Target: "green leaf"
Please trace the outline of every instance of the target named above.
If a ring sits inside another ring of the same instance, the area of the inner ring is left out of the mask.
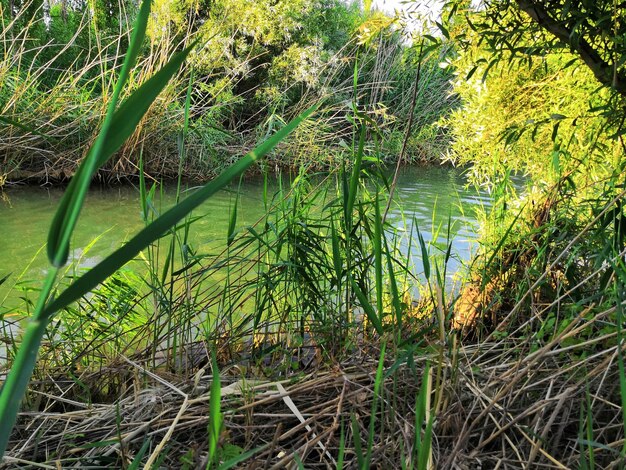
[[[428,281],[430,277],[430,263],[428,251],[425,241],[417,224],[417,221],[415,221],[415,225],[417,229],[418,238],[421,250],[424,273],[427,280]]]
[[[383,280],[382,257],[382,241],[385,236],[384,230],[382,224],[382,218],[381,214],[378,194],[376,194],[375,205],[374,235],[372,241],[374,249],[374,270],[376,290],[377,307],[379,319],[383,317]]]
[[[241,185],[241,178],[238,188],[234,206],[231,212],[228,229],[227,236],[227,245],[230,246],[234,240],[235,236],[235,229],[236,225],[237,215],[239,200]]]
[[[369,467],[369,463],[365,461],[364,456],[362,449],[360,437],[360,429],[356,417],[353,412],[351,415],[351,422],[353,442],[358,464],[358,469],[365,469]]]
[[[358,184],[361,168],[361,164],[364,151],[365,137],[365,125],[361,126],[358,147],[350,180],[346,210],[345,216],[347,221],[351,219],[352,214],[358,190]]]
[[[376,330],[378,334],[382,335],[383,331],[383,327],[381,322],[369,301],[356,282],[351,278],[353,289],[358,299],[368,318]]]
[[[561,169],[560,159],[561,153],[559,150],[556,150],[552,152],[552,166],[555,173],[560,173]]]
[[[210,393],[209,410],[209,461],[207,467],[208,469],[218,462],[217,449],[222,426],[221,399],[221,382],[216,357],[215,350],[213,347],[212,354],[212,380]]]
[[[560,122],[555,122],[557,123],[553,126],[553,130],[551,136],[551,140],[554,142],[556,139],[558,135],[559,125],[560,127]]]
[[[144,441],[144,442],[142,446],[136,455],[131,463],[128,467],[128,470],[136,470],[140,468],[141,462],[142,459],[145,454],[151,443],[151,439],[149,438]]]
[[[421,431],[423,423],[426,418],[427,405],[428,401],[428,385],[430,365],[427,361],[422,376],[422,382],[417,399],[416,409],[415,434],[415,445],[417,453],[417,470],[426,470],[428,467],[428,461],[430,454],[430,450],[432,438],[433,415],[431,414],[426,424],[423,439],[421,436]]]
[[[125,114],[121,115],[115,111],[120,93],[128,77],[130,70],[135,64],[140,48],[144,38],[150,9],[150,0],[144,0],[140,8],[134,27],[130,43],[120,75],[113,92],[101,130],[83,162],[72,179],[60,203],[51,225],[48,237],[47,252],[50,263],[56,267],[63,266],[67,261],[69,253],[69,242],[75,226],[93,175],[99,166],[109,158],[119,146],[112,151],[109,149],[121,139],[120,146],[134,129],[134,125],[126,135],[117,134],[120,120],[132,120],[135,113],[139,114],[140,110],[128,109]],[[144,93],[139,89],[131,97]],[[142,112],[137,121],[143,116]]]
[[[384,364],[386,345],[384,342],[381,348],[377,370],[374,385],[374,393],[370,415],[370,420],[368,432],[368,444],[365,459],[366,465],[369,466],[371,461],[374,444],[374,438],[377,433],[375,425],[376,423],[376,417],[379,400],[381,396],[381,390],[384,380],[383,374],[384,372]],[[382,435],[378,437],[382,440]]]
[[[403,319],[402,316],[402,307],[401,305],[399,291],[395,274],[392,255],[391,255],[386,237],[385,237],[385,251],[387,263],[390,291],[391,297],[396,319],[398,331],[401,331]]]
[[[477,70],[479,66],[480,65],[474,65],[466,75],[466,77],[465,79],[469,81],[473,75],[474,75]]]
[[[0,390],[0,457],[4,454],[20,405],[23,396],[35,365],[39,348],[44,335],[47,323],[43,321],[30,320],[26,325],[22,333],[22,345],[10,371]],[[28,344],[28,348],[23,347]]]
[[[318,105],[314,105],[277,132],[269,139],[227,169],[213,180],[209,182],[160,216],[133,237],[128,242],[74,282],[55,299],[46,306],[44,313],[50,315],[80,298],[87,293],[133,258],[151,243],[159,238],[168,230],[208,198],[220,190],[235,178],[238,177],[258,159],[265,155],[317,109]]]
[[[331,234],[332,256],[333,265],[337,282],[337,289],[341,285],[343,261],[342,260],[340,248],[339,237],[335,226],[334,217],[331,216],[330,223],[331,221]]]
[[[336,470],[343,470],[344,465],[345,445],[345,433],[344,431],[343,420],[340,427],[340,434],[338,454],[337,461]]]
[[[450,39],[450,35],[447,29],[442,23],[436,22],[435,23],[438,28],[444,36],[446,39]]]

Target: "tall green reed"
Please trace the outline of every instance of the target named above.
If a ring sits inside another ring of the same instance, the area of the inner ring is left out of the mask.
[[[218,463],[218,443],[222,427],[222,420],[223,420],[220,403],[221,399],[221,384],[217,362],[214,350],[212,356],[212,367],[213,379],[211,384],[210,401],[209,405],[210,411],[210,419],[208,428],[209,444],[209,458],[206,469],[208,470]]]
[[[137,17],[126,57],[112,96],[100,131],[94,143],[67,189],[51,224],[47,250],[51,267],[46,278],[33,314],[24,327],[21,346],[0,393],[0,455],[4,454],[23,397],[36,362],[37,354],[48,324],[55,313],[83,296],[115,272],[209,197],[229,183],[233,178],[241,174],[259,158],[266,154],[301,122],[313,113],[317,106],[310,108],[224,172],[153,221],[124,245],[76,280],[66,289],[57,296],[53,296],[55,282],[60,269],[68,260],[70,239],[77,223],[81,208],[91,180],[96,171],[107,161],[134,131],[139,122],[159,93],[177,71],[195,44],[174,56],[155,74],[118,106],[118,99],[132,68],[136,62],[145,33],[150,9],[150,0],[144,0]]]
[[[422,376],[422,384],[416,397],[415,430],[413,461],[417,470],[427,470],[431,465],[432,456],[431,449],[433,433],[434,417],[430,409],[430,397],[432,385],[430,367],[427,363]]]

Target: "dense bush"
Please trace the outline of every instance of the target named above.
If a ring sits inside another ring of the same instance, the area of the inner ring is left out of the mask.
[[[127,90],[134,89],[185,45],[198,42],[185,67],[167,87],[128,142],[99,174],[108,180],[137,174],[139,149],[143,150],[143,166],[152,176],[175,176],[179,166],[179,141],[185,97],[190,86],[189,138],[182,169],[188,177],[203,179],[210,176],[276,130],[314,100],[325,99],[326,107],[316,125],[300,131],[274,154],[274,165],[297,167],[304,157],[313,168],[331,168],[341,161],[344,144],[352,138],[348,120],[355,106],[375,121],[386,159],[396,160],[407,137],[404,128],[412,111],[410,98],[420,61],[422,66],[413,124],[406,151],[408,161],[435,161],[445,148],[446,138],[436,123],[456,102],[449,92],[449,72],[437,65],[451,53],[449,48],[422,58],[420,39],[409,45],[392,19],[378,12],[365,13],[357,2],[347,3],[337,0],[262,1],[224,0],[205,2],[155,1],[140,62],[133,73]],[[23,5],[4,1],[2,11],[4,49],[0,53],[0,79],[5,85],[0,92],[1,173],[4,179],[32,178],[47,181],[62,180],[72,175],[103,114],[115,75],[128,43],[128,25],[137,13],[134,3],[108,1]],[[357,87],[353,84],[356,65]]]

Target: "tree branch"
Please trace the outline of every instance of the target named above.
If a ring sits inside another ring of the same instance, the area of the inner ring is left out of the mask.
[[[570,46],[578,54],[600,83],[606,86],[614,88],[621,95],[626,96],[626,77],[622,74],[616,73],[613,66],[602,59],[600,55],[589,43],[584,37],[575,42],[571,40],[572,36],[572,31],[568,29],[551,17],[545,7],[535,0],[516,0],[520,10],[528,14],[534,22],[557,38]]]

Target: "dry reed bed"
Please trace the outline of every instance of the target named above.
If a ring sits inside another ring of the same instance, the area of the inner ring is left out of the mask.
[[[624,442],[616,347],[603,347],[602,338],[576,346],[561,347],[558,340],[530,353],[527,341],[503,341],[462,346],[453,354],[431,356],[433,388],[441,376],[441,400],[433,393],[432,409],[438,409],[434,429],[432,459],[435,468],[579,468],[581,456],[592,446],[596,468],[620,468],[619,453]],[[208,369],[199,369],[185,380],[163,371],[151,372],[137,362],[124,358],[119,364],[79,378],[90,387],[116,387],[120,397],[115,403],[87,403],[80,399],[79,382],[59,379],[33,382],[31,400],[39,410],[22,413],[5,459],[5,468],[90,468],[129,465],[147,439],[151,442],[141,464],[159,462],[160,468],[180,468],[186,458],[195,469],[206,466],[211,376]],[[238,466],[242,468],[297,468],[297,458],[308,468],[335,468],[343,428],[346,468],[357,468],[351,417],[359,424],[362,449],[366,448],[377,362],[376,352],[372,355],[361,352],[340,364],[287,378],[244,377],[246,369],[235,364],[222,368],[222,410],[225,416],[221,444],[257,451]],[[371,468],[399,468],[401,460],[408,460],[415,440],[415,403],[427,357],[417,355],[412,369],[404,365],[387,374],[378,403]],[[580,431],[587,428],[586,416],[592,416],[593,439],[589,443]],[[391,359],[386,362],[388,372],[394,364]]]

